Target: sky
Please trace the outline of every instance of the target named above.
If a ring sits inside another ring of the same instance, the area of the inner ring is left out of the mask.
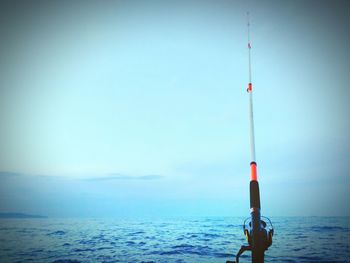
[[[350,65],[349,6],[345,1],[162,1],[150,1],[58,2],[32,1],[17,3],[1,3],[0,46],[0,212],[21,212],[59,217],[238,216],[249,215],[249,134],[247,85],[248,81],[247,10],[251,15],[251,41],[256,151],[261,198],[262,214],[268,216],[350,216],[348,201],[350,176],[347,165],[350,161],[349,74]]]

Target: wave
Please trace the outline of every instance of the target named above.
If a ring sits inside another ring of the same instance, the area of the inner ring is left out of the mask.
[[[66,232],[64,231],[58,230],[60,231],[55,231],[48,234],[50,236],[61,236],[66,234]]]
[[[349,228],[346,228],[338,226],[313,226],[309,229],[312,231],[342,231],[349,232],[350,230]]]
[[[74,259],[59,259],[61,260],[56,260],[51,263],[80,263],[82,262]]]

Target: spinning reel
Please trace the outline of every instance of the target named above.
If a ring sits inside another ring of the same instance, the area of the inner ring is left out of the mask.
[[[266,251],[272,244],[272,238],[274,233],[274,229],[271,220],[267,217],[262,216],[260,217],[264,219],[268,222],[268,226],[267,224],[264,220],[260,220],[261,227],[260,228],[260,238],[262,241]],[[252,246],[252,234],[253,236],[252,229],[252,225],[251,218],[249,217],[244,220],[243,227],[244,234],[249,245],[250,246]],[[249,220],[248,224],[247,223],[248,219]],[[248,230],[247,226],[250,228]]]
[[[226,261],[226,263],[239,263],[239,257],[246,251],[252,251],[253,246],[253,239],[258,241],[259,243],[260,250],[262,250],[262,255],[272,244],[272,240],[274,233],[274,229],[271,220],[266,217],[262,216],[260,217],[264,219],[269,223],[267,224],[264,220],[260,220],[260,229],[257,233],[253,231],[252,226],[252,222],[250,217],[245,219],[243,224],[243,228],[244,234],[249,245],[247,246],[243,245],[240,249],[236,256],[236,261]],[[253,235],[255,235],[255,238],[253,238]]]

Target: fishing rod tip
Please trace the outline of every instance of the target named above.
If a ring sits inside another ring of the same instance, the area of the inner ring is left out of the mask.
[[[249,27],[250,23],[250,12],[248,11],[246,12],[247,18],[247,24]]]

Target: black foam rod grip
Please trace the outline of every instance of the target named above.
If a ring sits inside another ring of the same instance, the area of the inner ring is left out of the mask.
[[[259,208],[260,210],[260,200],[259,185],[257,181],[250,181],[250,208]]]

